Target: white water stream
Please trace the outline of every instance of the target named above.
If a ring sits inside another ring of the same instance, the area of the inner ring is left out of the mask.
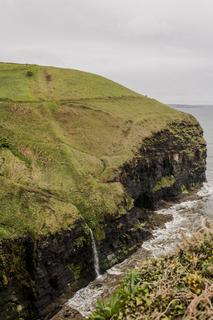
[[[91,229],[89,229],[92,243],[93,254],[94,262],[94,268],[96,276],[97,277],[101,276],[100,275],[100,273],[99,258],[97,248],[93,232]]]
[[[98,277],[86,287],[79,290],[75,294],[66,304],[67,307],[77,310],[82,316],[87,317],[95,307],[97,301],[109,295],[113,291],[120,280],[128,270],[139,267],[142,260],[148,257],[153,256],[165,255],[174,250],[178,244],[182,242],[182,235],[189,237],[209,221],[213,223],[213,132],[212,128],[213,114],[213,107],[195,108],[183,110],[189,112],[196,116],[203,126],[208,145],[207,173],[208,183],[204,184],[204,187],[198,192],[196,200],[183,202],[179,204],[176,204],[169,208],[157,211],[157,214],[166,215],[170,214],[173,219],[165,224],[165,228],[158,228],[153,231],[153,238],[144,242],[140,249],[123,262],[113,267]],[[93,234],[90,235],[93,242],[94,261],[95,269],[98,265],[98,259],[97,250]],[[96,272],[97,276],[100,273]]]
[[[110,294],[123,276],[129,270],[140,265],[140,262],[148,257],[154,256],[155,257],[165,255],[174,250],[178,244],[182,243],[182,235],[189,237],[208,221],[213,221],[213,185],[209,184],[205,184],[203,188],[198,193],[198,199],[192,201],[188,201],[176,204],[170,208],[160,210],[155,213],[159,214],[172,215],[173,219],[165,224],[165,228],[158,228],[153,233],[153,238],[147,241],[145,241],[139,250],[124,261],[108,270],[93,281],[88,286],[77,291],[73,297],[67,302],[67,306],[78,311],[82,316],[87,317],[95,307],[97,300],[102,299]],[[210,200],[212,206],[207,210],[206,206],[208,206]],[[204,215],[204,212],[210,212],[208,213]]]

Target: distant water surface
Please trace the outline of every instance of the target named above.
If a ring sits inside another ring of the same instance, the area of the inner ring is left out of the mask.
[[[213,221],[213,106],[186,106],[182,107],[178,106],[177,109],[191,114],[197,118],[204,130],[204,134],[207,142],[208,153],[207,166],[207,177],[208,181],[200,191],[198,194],[199,199],[176,204],[170,208],[157,211],[160,214],[170,214],[173,216],[173,220],[167,223],[165,229],[156,229],[154,232],[154,238],[143,243],[142,247],[135,253],[123,262],[113,267],[97,279],[89,284],[86,288],[80,289],[68,302],[66,306],[79,311],[84,316],[88,316],[92,310],[93,310],[97,300],[107,295],[112,291],[119,280],[129,269],[137,267],[138,264],[148,256],[157,256],[165,254],[172,251],[182,240],[182,235],[184,234],[190,237],[192,233],[199,229],[207,221]]]
[[[177,109],[191,114],[197,118],[197,119],[200,123],[204,131],[204,135],[206,139],[207,143],[208,156],[207,159],[207,178],[209,182],[209,183],[213,183],[213,106],[187,106],[183,107],[178,107]]]

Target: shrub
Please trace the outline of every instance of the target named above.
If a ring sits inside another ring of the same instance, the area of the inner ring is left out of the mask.
[[[130,320],[139,319],[156,320],[183,319],[188,320],[196,319],[205,320],[212,319],[213,313],[212,309],[213,295],[213,250],[213,235],[211,227],[206,234],[201,234],[195,235],[193,241],[186,243],[184,248],[180,250],[177,254],[169,256],[142,262],[140,268],[131,272],[108,300],[99,302],[95,310],[89,318],[91,320]]]
[[[50,74],[46,74],[46,79],[47,81],[51,81],[52,80],[52,76]]]
[[[28,70],[26,73],[27,77],[32,77],[34,75],[33,72],[34,71]]]

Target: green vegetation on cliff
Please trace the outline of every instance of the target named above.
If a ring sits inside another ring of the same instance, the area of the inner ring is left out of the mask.
[[[136,270],[131,271],[120,286],[106,302],[99,302],[96,309],[91,316],[89,320],[131,320],[135,319],[140,320],[157,320],[187,319],[208,320],[213,318],[213,308],[212,310],[213,296],[213,230],[209,230],[205,235],[200,234],[195,236],[193,240],[189,242],[185,240],[185,247],[180,250],[177,254],[147,261],[141,262],[141,266]]]
[[[0,238],[14,237],[30,233],[37,234],[44,234],[70,227],[77,221],[83,218],[92,228],[96,230],[97,236],[101,237],[98,226],[102,222],[104,214],[120,215],[130,209],[133,202],[119,182],[110,182],[118,173],[119,167],[129,160],[136,154],[144,139],[161,130],[165,129],[173,122],[184,121],[188,123],[195,123],[194,118],[190,116],[172,109],[154,100],[138,94],[118,84],[99,76],[79,71],[32,65],[24,65],[0,63]]]
[[[175,182],[175,178],[172,176],[164,176],[166,177],[162,177],[160,181],[158,181],[154,188],[153,187],[152,192],[156,192],[164,188],[167,188],[172,186]]]

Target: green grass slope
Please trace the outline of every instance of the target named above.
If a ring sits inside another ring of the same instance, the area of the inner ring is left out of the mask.
[[[16,237],[27,233],[44,234],[57,231],[70,226],[78,219],[83,217],[91,227],[96,229],[97,233],[104,214],[121,214],[130,208],[132,203],[120,183],[111,183],[107,182],[118,172],[119,166],[130,159],[136,153],[144,138],[164,128],[173,121],[184,119],[188,121],[194,121],[191,117],[175,110],[156,101],[138,94],[102,77],[80,71],[30,65],[24,65],[0,63],[0,238]]]
[[[63,69],[51,67],[43,67],[35,65],[24,65],[16,64],[0,63],[0,70],[1,74],[0,79],[0,99],[8,99],[16,101],[31,101],[56,100],[83,99],[103,97],[134,96],[138,96],[138,94],[102,77],[96,75],[75,70]]]

